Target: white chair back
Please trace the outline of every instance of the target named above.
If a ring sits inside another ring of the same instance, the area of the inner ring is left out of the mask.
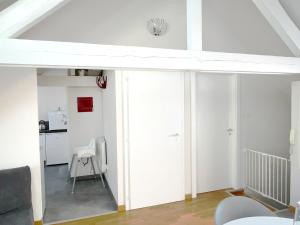
[[[96,147],[96,140],[97,139],[93,138],[90,140],[89,147],[91,149],[95,149]]]

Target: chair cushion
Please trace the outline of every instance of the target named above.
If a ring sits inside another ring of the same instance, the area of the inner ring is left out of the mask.
[[[1,170],[0,173],[0,215],[17,209],[24,208],[32,208],[31,197],[31,178],[30,169],[27,165],[26,167],[22,167],[13,169]],[[5,223],[8,224],[16,224],[14,223]]]
[[[80,158],[86,158],[91,157],[96,155],[96,150],[94,149],[87,148],[83,149],[79,149],[77,152],[77,157]]]

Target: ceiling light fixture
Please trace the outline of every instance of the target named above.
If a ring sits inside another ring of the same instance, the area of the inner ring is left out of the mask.
[[[154,19],[150,19],[147,23],[147,28],[150,33],[155,36],[160,36],[166,33],[168,26],[167,22],[163,19],[159,18],[152,18]]]

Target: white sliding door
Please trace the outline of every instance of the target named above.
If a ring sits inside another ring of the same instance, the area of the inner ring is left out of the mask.
[[[182,200],[184,199],[184,154],[183,145],[184,103],[183,74],[178,72],[168,72],[132,71],[128,73],[127,99],[128,107],[128,126],[129,142],[128,146],[129,172],[129,208],[132,209],[167,203]]]
[[[233,106],[234,77],[229,75],[205,74],[198,74],[196,77],[196,117],[197,123],[196,127],[197,139],[197,192],[200,193],[212,191],[232,187],[232,169],[235,163],[235,159],[233,145],[235,134],[234,105]],[[232,131],[228,129],[233,129]]]

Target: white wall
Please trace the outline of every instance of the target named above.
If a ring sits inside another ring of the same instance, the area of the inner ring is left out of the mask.
[[[300,80],[300,76],[294,75],[240,75],[240,137],[239,166],[238,175],[239,183],[242,184],[242,173],[243,165],[241,164],[243,155],[243,149],[248,148],[262,152],[288,158],[290,157],[289,150],[290,150],[289,139],[289,134],[291,126],[291,84],[293,81]]]
[[[186,49],[187,45],[187,37],[186,0],[180,0],[87,0],[83,1],[79,0],[72,0],[68,4],[39,23],[18,38],[28,39],[80,42],[119,45],[127,45],[177,49]],[[216,0],[203,0],[203,50],[255,54],[292,56],[291,52],[261,14],[251,0],[228,0],[224,1]],[[166,35],[159,37],[155,37],[150,35],[146,28],[146,22],[152,17],[161,17],[166,19],[169,24],[169,30]]]
[[[23,39],[31,39],[61,41],[82,42],[104,44],[141,46],[182,49],[186,49],[186,11],[185,0],[154,0],[150,1],[146,0],[84,0],[73,0],[19,37]],[[154,17],[159,17],[163,18],[168,22],[169,26],[168,32],[163,36],[159,37],[155,37],[148,32],[146,27],[147,21]]]
[[[295,141],[293,145],[291,145],[291,153],[292,151],[291,160],[291,182],[290,195],[291,193],[290,200],[290,205],[296,207],[298,201],[299,203],[300,199],[300,178],[299,180],[300,174],[300,141],[299,143],[300,137],[300,131],[299,133],[300,125],[300,116],[299,118],[300,112],[300,100],[299,102],[300,94],[300,82],[294,82],[292,85],[292,120],[291,125],[292,123],[292,129],[294,129],[295,133]]]
[[[68,132],[69,135],[70,151],[72,155],[74,147],[88,145],[91,139],[103,136],[102,103],[102,90],[97,87],[68,87],[67,92],[69,121]],[[93,97],[93,112],[77,112],[77,97]],[[91,174],[91,167],[88,165],[84,167],[81,165],[78,170],[78,176],[89,174]]]
[[[240,111],[241,115],[240,120],[241,124],[240,125],[240,148],[248,148],[259,151],[284,157],[289,157],[289,133],[291,125],[291,81],[300,80],[300,76],[276,75],[240,75]]]
[[[60,106],[61,110],[67,111],[67,92],[65,87],[40,87],[39,85],[38,90],[38,112],[39,120],[43,120],[48,121],[48,112],[52,111],[56,111]]]
[[[1,92],[0,97],[0,102],[2,106],[0,108],[0,151],[1,155],[0,160],[0,169],[5,169],[29,165],[31,170],[32,180],[32,200],[35,220],[41,220],[42,216],[42,198],[40,156],[39,145],[38,122],[37,89],[36,71],[34,69],[24,68],[0,68],[0,88]]]
[[[117,147],[117,135],[116,112],[116,89],[115,74],[112,70],[107,73],[108,79],[108,83],[107,87],[103,92],[103,116],[104,134],[106,141],[107,146],[107,150],[108,170],[106,174],[106,178],[116,202],[118,203],[118,182]]]
[[[220,0],[203,0],[203,50],[238,53],[255,54],[293,56],[289,50],[256,7],[251,0],[228,0],[224,1]]]
[[[55,75],[42,75],[37,77],[38,86],[53,87],[98,87],[95,81],[95,77],[91,76],[68,76],[65,74],[55,73]]]
[[[237,171],[233,168],[232,172],[237,174],[237,186],[242,186],[243,167],[242,163],[243,149],[248,148],[258,151],[289,158],[289,133],[291,125],[291,83],[296,80],[300,80],[300,76],[294,75],[239,75],[238,83],[239,115],[240,124],[239,125],[239,148],[237,152],[238,161],[236,162],[231,158],[230,167],[234,163],[237,163],[236,167]],[[200,93],[199,84],[200,79],[197,79],[197,102],[199,108],[199,103],[204,104],[205,96],[200,96],[210,89],[211,85],[202,85],[202,93]],[[197,147],[203,146],[204,141],[202,140],[209,131],[209,126],[203,130],[203,134],[197,137]],[[197,120],[198,133],[199,127],[208,122],[203,120],[203,116],[201,120]],[[220,177],[224,178],[229,172],[229,170],[222,170]],[[215,153],[219,156],[217,157],[225,159],[227,155],[223,155],[223,151]],[[197,110],[197,115],[201,112],[203,113],[207,107],[202,107],[202,111]],[[211,102],[210,107],[215,105],[217,102]],[[227,117],[226,117],[219,123],[223,123]],[[209,138],[215,138],[211,134]],[[201,163],[203,164],[208,161],[206,160]],[[211,181],[208,174],[207,179]],[[216,115],[216,110],[212,111]],[[218,133],[215,129],[214,134]],[[224,97],[223,95],[218,98]],[[214,123],[212,120],[210,123]]]
[[[18,0],[1,0],[0,3],[0,11],[4,10],[5,9],[11,5],[12,4],[16,2]]]

